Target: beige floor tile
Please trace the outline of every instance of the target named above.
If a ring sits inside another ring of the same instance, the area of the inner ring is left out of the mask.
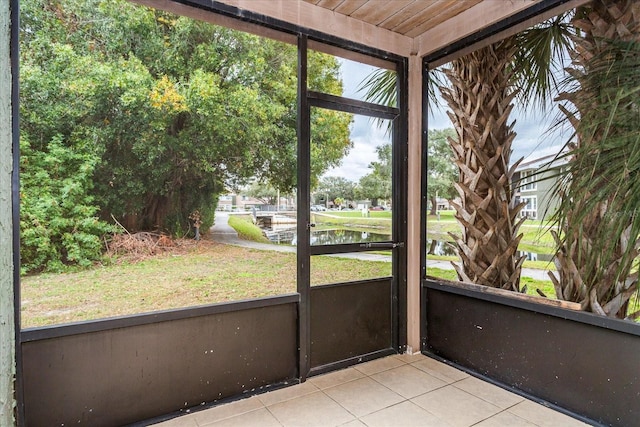
[[[282,427],[279,421],[265,408],[260,409],[222,420],[217,422],[211,423],[200,424],[200,427],[253,427],[257,426],[264,427]]]
[[[162,422],[152,425],[155,427],[198,427],[198,424],[195,419],[195,414],[191,414],[187,415],[179,416],[178,417]]]
[[[469,377],[467,378],[455,383],[454,386],[497,406],[503,409],[505,409],[525,400],[523,397],[494,385],[474,377]]]
[[[256,397],[266,406],[270,406],[271,405],[319,391],[317,387],[307,380],[306,382],[290,386],[277,390],[261,394]]]
[[[360,417],[369,414],[398,403],[404,400],[402,396],[392,391],[370,378],[363,378],[324,390],[326,394],[355,416]]]
[[[405,363],[398,359],[394,357],[386,357],[356,365],[353,367],[366,375],[370,375],[400,366],[404,365]]]
[[[363,422],[357,419],[342,425],[339,427],[368,427]]]
[[[361,420],[369,427],[388,427],[392,426],[413,427],[446,427],[450,425],[439,418],[416,405],[408,401],[405,401],[396,405],[384,409],[361,418]]]
[[[320,389],[324,389],[342,384],[351,381],[365,377],[363,373],[353,368],[349,368],[313,377],[307,381],[311,383]]]
[[[409,399],[447,385],[447,383],[424,372],[410,365],[403,365],[403,366],[384,371],[371,376],[371,378],[377,381],[405,398]]]
[[[427,358],[428,357],[420,353],[413,354],[409,354],[403,353],[405,354],[400,354],[392,356],[393,357],[405,363],[414,363],[420,361],[421,361]]]
[[[469,375],[464,372],[431,358],[425,357],[426,358],[411,364],[415,367],[423,371],[448,383],[450,383],[467,378]]]
[[[262,408],[264,408],[264,406],[257,396],[252,397],[225,404],[195,413],[194,416],[199,425],[202,425],[215,422],[240,415],[252,411]]]
[[[318,392],[276,404],[267,408],[284,427],[310,426],[327,427],[341,425],[356,419],[353,415],[322,392]]]
[[[454,426],[469,426],[486,419],[500,412],[500,408],[450,385],[419,396],[411,400],[411,401]]]
[[[524,401],[508,409],[508,411],[537,425],[543,427],[557,427],[555,426],[572,427],[584,426],[587,425],[573,418],[532,401],[524,400]]]
[[[473,426],[475,427],[536,427],[536,425],[507,411],[504,411],[493,416]]]

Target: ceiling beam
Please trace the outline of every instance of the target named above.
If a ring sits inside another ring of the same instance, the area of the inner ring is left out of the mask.
[[[334,12],[304,1],[276,0],[219,0],[219,2],[244,10],[294,24],[301,27],[320,32],[397,55],[408,57],[411,51],[413,39],[339,13]]]
[[[439,56],[436,52],[437,59],[433,60],[429,60],[429,68],[433,68],[446,63],[454,59],[501,40],[525,30],[546,20],[550,19],[567,11],[579,7],[593,0],[562,0],[558,5],[505,28],[494,34],[483,37],[478,37],[477,41],[473,41],[459,49],[454,50],[443,56]]]
[[[419,57],[439,57],[434,62],[434,66],[444,63],[471,50],[477,49],[569,9],[579,6],[591,0],[485,0],[414,38],[402,35],[305,1],[274,0],[131,0],[131,1],[193,18],[290,43],[295,43],[295,34],[278,31],[279,26],[288,25],[324,34],[392,54],[407,57],[413,54]],[[522,15],[535,8],[544,10],[542,14],[521,20],[513,25],[506,24],[493,33],[481,34],[492,26],[497,27],[505,20]],[[258,21],[269,22],[270,27],[252,23],[249,14],[254,14]],[[216,7],[234,11],[230,13],[216,13]]]
[[[414,39],[414,49],[420,57],[437,51],[459,40],[478,32],[515,14],[533,6],[543,0],[485,0],[429,30]]]
[[[271,27],[251,22],[246,18],[246,8],[235,5],[231,5],[232,1],[225,1],[225,5],[237,7],[240,17],[235,17],[224,14],[209,11],[199,5],[197,1],[179,0],[129,0],[131,2],[217,25],[291,44],[297,44],[296,34],[290,32],[278,30],[276,25]],[[396,64],[384,59],[371,57],[345,48],[330,45],[310,40],[309,48],[355,61],[365,63],[376,67],[395,70]],[[400,35],[400,39],[393,42],[395,47],[401,45],[401,48],[391,50],[383,49],[391,45],[372,46],[365,41],[360,41],[361,44],[382,50],[389,53],[401,56],[407,56],[411,46],[411,39]],[[390,34],[398,35],[387,30],[377,28],[377,37],[384,39]],[[273,13],[280,18],[268,17],[290,24],[295,24],[285,20],[286,16],[281,16]],[[326,9],[318,8],[313,13],[325,13]],[[342,15],[331,13],[332,19]],[[250,1],[250,5],[261,3],[257,1]],[[348,20],[362,24],[362,22],[349,18]],[[248,12],[258,13],[254,9]],[[385,34],[379,34],[380,29]],[[327,33],[333,36],[337,34]],[[347,33],[344,37],[350,37]],[[345,40],[355,41],[349,38]]]

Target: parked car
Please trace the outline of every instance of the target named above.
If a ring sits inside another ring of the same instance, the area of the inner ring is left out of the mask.
[[[382,206],[374,206],[369,208],[370,211],[383,211],[386,209]]]
[[[325,211],[327,210],[325,206],[319,205],[312,205],[310,208],[311,211]]]

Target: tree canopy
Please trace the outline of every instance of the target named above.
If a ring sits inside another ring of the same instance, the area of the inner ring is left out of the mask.
[[[372,206],[378,206],[378,199],[389,200],[392,195],[392,148],[391,144],[385,144],[375,148],[378,156],[378,161],[371,162],[369,167],[372,171],[368,174],[364,176],[359,180],[359,184],[356,190],[356,197],[363,199],[372,199]]]
[[[438,130],[429,130],[428,139],[427,174],[427,197],[431,201],[433,215],[437,207],[437,197],[442,197],[448,199],[453,199],[457,194],[455,187],[458,177],[458,169],[453,159],[453,155],[448,140],[457,138],[455,132],[452,128]]]
[[[343,177],[328,176],[321,179],[317,190],[326,193],[328,200],[333,202],[337,205],[341,205],[343,203],[339,203],[335,200],[340,199],[344,204],[344,201],[353,201],[355,197],[356,184],[353,182]]]
[[[58,146],[77,157],[75,170],[86,174],[83,188],[91,215],[108,221],[112,216],[131,230],[152,229],[183,233],[189,228],[189,214],[197,209],[202,215],[204,229],[212,223],[217,196],[230,186],[242,185],[252,179],[263,180],[286,193],[296,186],[296,47],[133,4],[123,0],[25,0],[21,2],[21,136],[30,149],[23,153],[22,167],[23,185],[35,185],[30,157],[55,153]],[[315,179],[345,155],[351,145],[349,134],[351,115],[319,110],[311,118],[318,128]],[[327,55],[310,53],[315,85],[334,92],[343,90],[336,59]],[[23,212],[30,213],[29,198],[24,198]],[[32,220],[22,222],[25,230],[36,226]],[[55,218],[41,217],[39,223],[50,223]]]

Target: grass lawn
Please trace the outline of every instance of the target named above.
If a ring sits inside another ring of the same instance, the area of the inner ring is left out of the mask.
[[[104,266],[78,272],[29,276],[22,279],[22,318],[24,327],[61,323],[189,306],[287,293],[295,290],[291,277],[291,270],[295,265],[277,254],[246,249],[207,242],[203,242],[182,253],[172,253],[151,257],[140,262]]]
[[[269,239],[268,239],[262,234],[262,230],[258,226],[254,225],[249,215],[243,216],[233,215],[228,218],[228,224],[235,229],[239,237],[244,239],[258,242],[263,243],[270,243]]]
[[[327,212],[311,212],[311,221],[319,226],[325,226],[334,225],[355,228],[373,228],[379,230],[383,233],[387,234],[391,234],[391,212],[383,211],[377,211],[371,212],[371,217],[362,217],[361,213],[356,211],[338,212],[331,211]]]
[[[521,227],[519,231],[524,235],[519,245],[519,250],[540,254],[552,254],[555,246],[553,239],[548,230],[549,223],[539,221],[527,220]],[[445,240],[450,241],[452,240],[448,233],[461,234],[461,228],[454,216],[454,211],[450,210],[440,211],[440,219],[432,215],[427,215],[427,237],[430,239]]]
[[[264,251],[219,244],[209,241],[187,241],[163,254],[152,256],[137,262],[118,260],[109,265],[97,266],[90,269],[59,274],[40,274],[22,278],[22,327],[35,327],[200,305],[278,295],[296,292],[296,253]],[[391,276],[391,262],[368,261],[330,256],[313,256],[311,262],[311,285],[344,282],[369,278]],[[555,294],[551,281],[522,277],[521,286],[527,285],[527,293],[536,295],[536,288],[540,289],[549,297],[553,298]],[[456,273],[452,270],[429,268],[427,275],[456,281]],[[548,262],[525,262],[525,267],[549,268]],[[359,218],[370,221],[389,221],[383,218]],[[358,217],[342,217],[346,221],[357,221]],[[452,259],[448,257],[428,256],[432,259]],[[633,304],[637,311],[639,302],[635,297]],[[241,228],[247,226],[241,222],[234,225]],[[256,230],[246,227],[249,235]],[[384,211],[371,213],[391,214]]]
[[[296,253],[256,250],[202,241],[185,250],[156,256],[134,263],[124,263],[97,267],[82,271],[58,274],[43,274],[24,277],[22,281],[22,327],[42,326],[168,309],[277,295],[296,292]],[[312,283],[317,284],[355,280],[363,278],[385,277],[390,275],[390,263],[366,261],[325,256],[313,257],[312,268]]]
[[[73,322],[116,316],[291,293],[296,291],[296,255],[291,253],[257,250],[202,241],[183,249],[151,257],[136,263],[123,262],[76,272],[27,276],[22,279],[22,327],[31,327]],[[311,263],[312,284],[336,283],[366,278],[385,277],[391,275],[391,264],[387,262],[361,260],[327,256],[314,256]],[[429,275],[455,280],[454,271],[429,268]]]

